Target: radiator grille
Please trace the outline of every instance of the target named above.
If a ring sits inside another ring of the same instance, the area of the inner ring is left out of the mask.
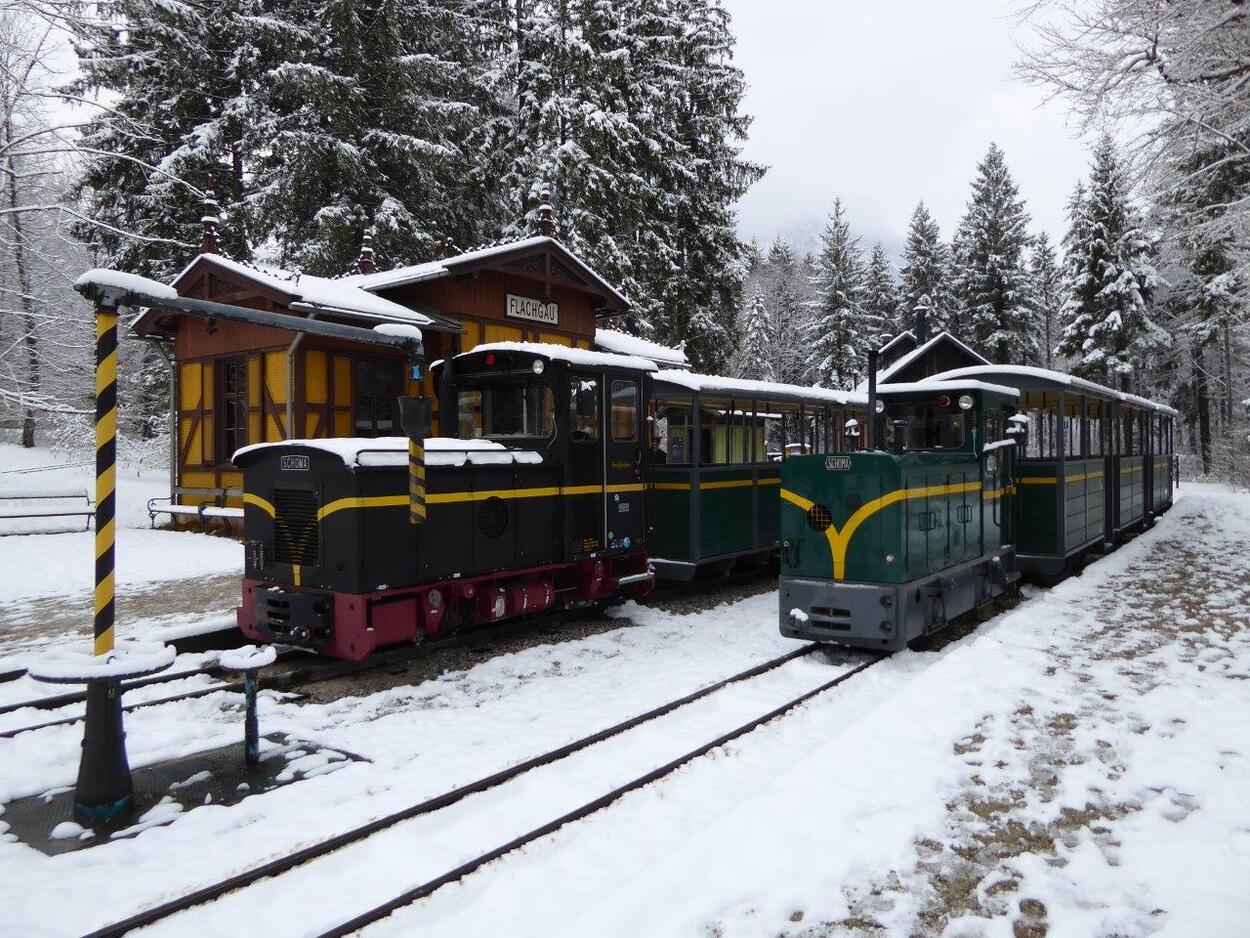
[[[316,565],[319,554],[319,544],[317,514],[318,507],[315,493],[306,490],[274,488],[274,497],[276,538],[274,559],[281,563],[305,565]]]

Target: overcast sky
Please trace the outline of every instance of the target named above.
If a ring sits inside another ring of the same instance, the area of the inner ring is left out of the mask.
[[[1029,32],[1009,18],[1005,0],[726,0],[737,38],[736,58],[748,81],[745,110],[755,118],[744,155],[769,166],[769,172],[739,203],[741,235],[767,242],[780,231],[803,240],[820,228],[836,195],[848,206],[852,228],[869,242],[881,239],[894,251],[900,247],[912,209],[923,198],[948,238],[963,213],[975,167],[992,139],[1002,147],[1036,229],[1062,236],[1064,204],[1076,179],[1086,172],[1086,152],[1060,101],[1044,104],[1041,90],[1011,78],[1011,67],[1017,55],[1013,40],[1028,42]]]

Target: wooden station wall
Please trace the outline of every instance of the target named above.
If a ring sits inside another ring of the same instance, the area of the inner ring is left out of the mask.
[[[398,370],[404,365],[398,357],[367,346],[305,337],[294,358],[294,433],[287,426],[287,361],[292,332],[227,321],[213,323],[187,318],[180,321],[174,348],[177,371],[177,418],[179,453],[179,487],[201,489],[242,488],[242,476],[222,450],[218,412],[222,361],[233,359],[246,360],[248,443],[274,442],[292,438],[344,437],[353,434],[354,360],[359,357],[394,358]],[[461,353],[486,342],[509,341],[542,342],[589,349],[594,339],[596,298],[585,291],[554,284],[547,287],[531,278],[487,269],[476,273],[397,288],[382,294],[395,302],[425,305],[464,323],[459,337],[443,332],[425,331],[426,364],[453,354],[457,337]],[[212,271],[179,285],[183,294],[256,308],[286,311],[280,297]],[[505,317],[505,302],[508,293],[558,302],[560,321],[556,327]],[[433,433],[440,433],[436,394],[427,368],[422,390],[435,401]],[[197,505],[203,497],[183,496],[180,502]],[[407,394],[418,393],[416,382],[408,381]],[[242,504],[237,497],[227,504]]]

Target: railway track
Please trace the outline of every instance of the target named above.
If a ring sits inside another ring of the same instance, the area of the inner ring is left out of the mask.
[[[281,652],[277,662],[289,664],[303,658],[310,662],[258,676],[258,689],[282,691],[372,671],[395,667],[446,649],[488,640],[533,623],[521,621],[485,629],[480,629],[414,645],[408,645],[377,653],[360,662],[321,658],[296,649]],[[243,680],[231,680],[168,696],[127,705],[123,708],[126,712],[193,699],[220,692],[244,692]],[[124,690],[146,687],[202,675],[218,676],[224,673],[217,664],[123,683]],[[10,704],[0,708],[0,715],[26,707],[54,709],[85,700],[85,694],[77,692]],[[11,738],[27,732],[80,722],[83,715],[76,715],[0,731],[0,739]]]
[[[403,823],[444,810],[473,795],[487,792],[527,773],[562,760],[709,697],[733,685],[748,682],[818,650],[822,646],[814,644],[801,647],[589,735],[499,771],[305,847],[143,911],[90,933],[86,938],[119,938],[132,930],[151,925],[257,883],[314,862],[394,828]],[[326,935],[343,935],[376,921],[493,861],[571,822],[597,812],[632,791],[644,787],[718,747],[748,733],[855,676],[882,658],[872,655],[831,678],[674,759],[534,829],[508,841],[333,928]]]
[[[288,691],[297,686],[313,684],[403,664],[442,650],[480,643],[525,629],[536,629],[587,612],[583,609],[574,609],[468,630],[448,637],[378,652],[361,662],[315,659],[313,663],[291,669],[261,675],[259,689]],[[661,586],[642,601],[647,604],[661,603],[677,599],[689,599],[725,591],[727,580],[709,580]],[[193,699],[219,692],[243,692],[243,681],[230,681],[124,706],[126,712],[159,705]],[[85,692],[75,691],[0,705],[0,716],[26,708],[53,710],[85,701]],[[225,672],[215,664],[124,682],[123,689],[127,691],[200,676],[219,677]],[[80,714],[0,731],[0,739],[11,738],[27,732],[80,722]],[[287,649],[279,654],[278,665],[313,655],[298,649]],[[0,673],[0,682],[16,679],[27,673],[23,668]],[[751,583],[750,578],[738,582]]]

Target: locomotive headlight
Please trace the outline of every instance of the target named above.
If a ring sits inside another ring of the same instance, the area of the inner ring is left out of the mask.
[[[895,556],[891,553],[887,553],[884,559],[887,564],[893,564],[895,561]]]
[[[440,590],[437,588],[433,588],[427,593],[429,606],[433,609],[438,609],[442,603],[442,596]]]
[[[958,402],[960,408],[965,411],[969,410],[973,407],[974,401],[973,397],[968,394],[964,394],[959,397]]]
[[[883,400],[878,399],[875,405],[875,409],[876,413],[880,414],[884,412],[885,408],[885,404]]]
[[[541,359],[535,359],[532,363],[532,370],[535,375],[540,375],[544,372],[545,364]]]

